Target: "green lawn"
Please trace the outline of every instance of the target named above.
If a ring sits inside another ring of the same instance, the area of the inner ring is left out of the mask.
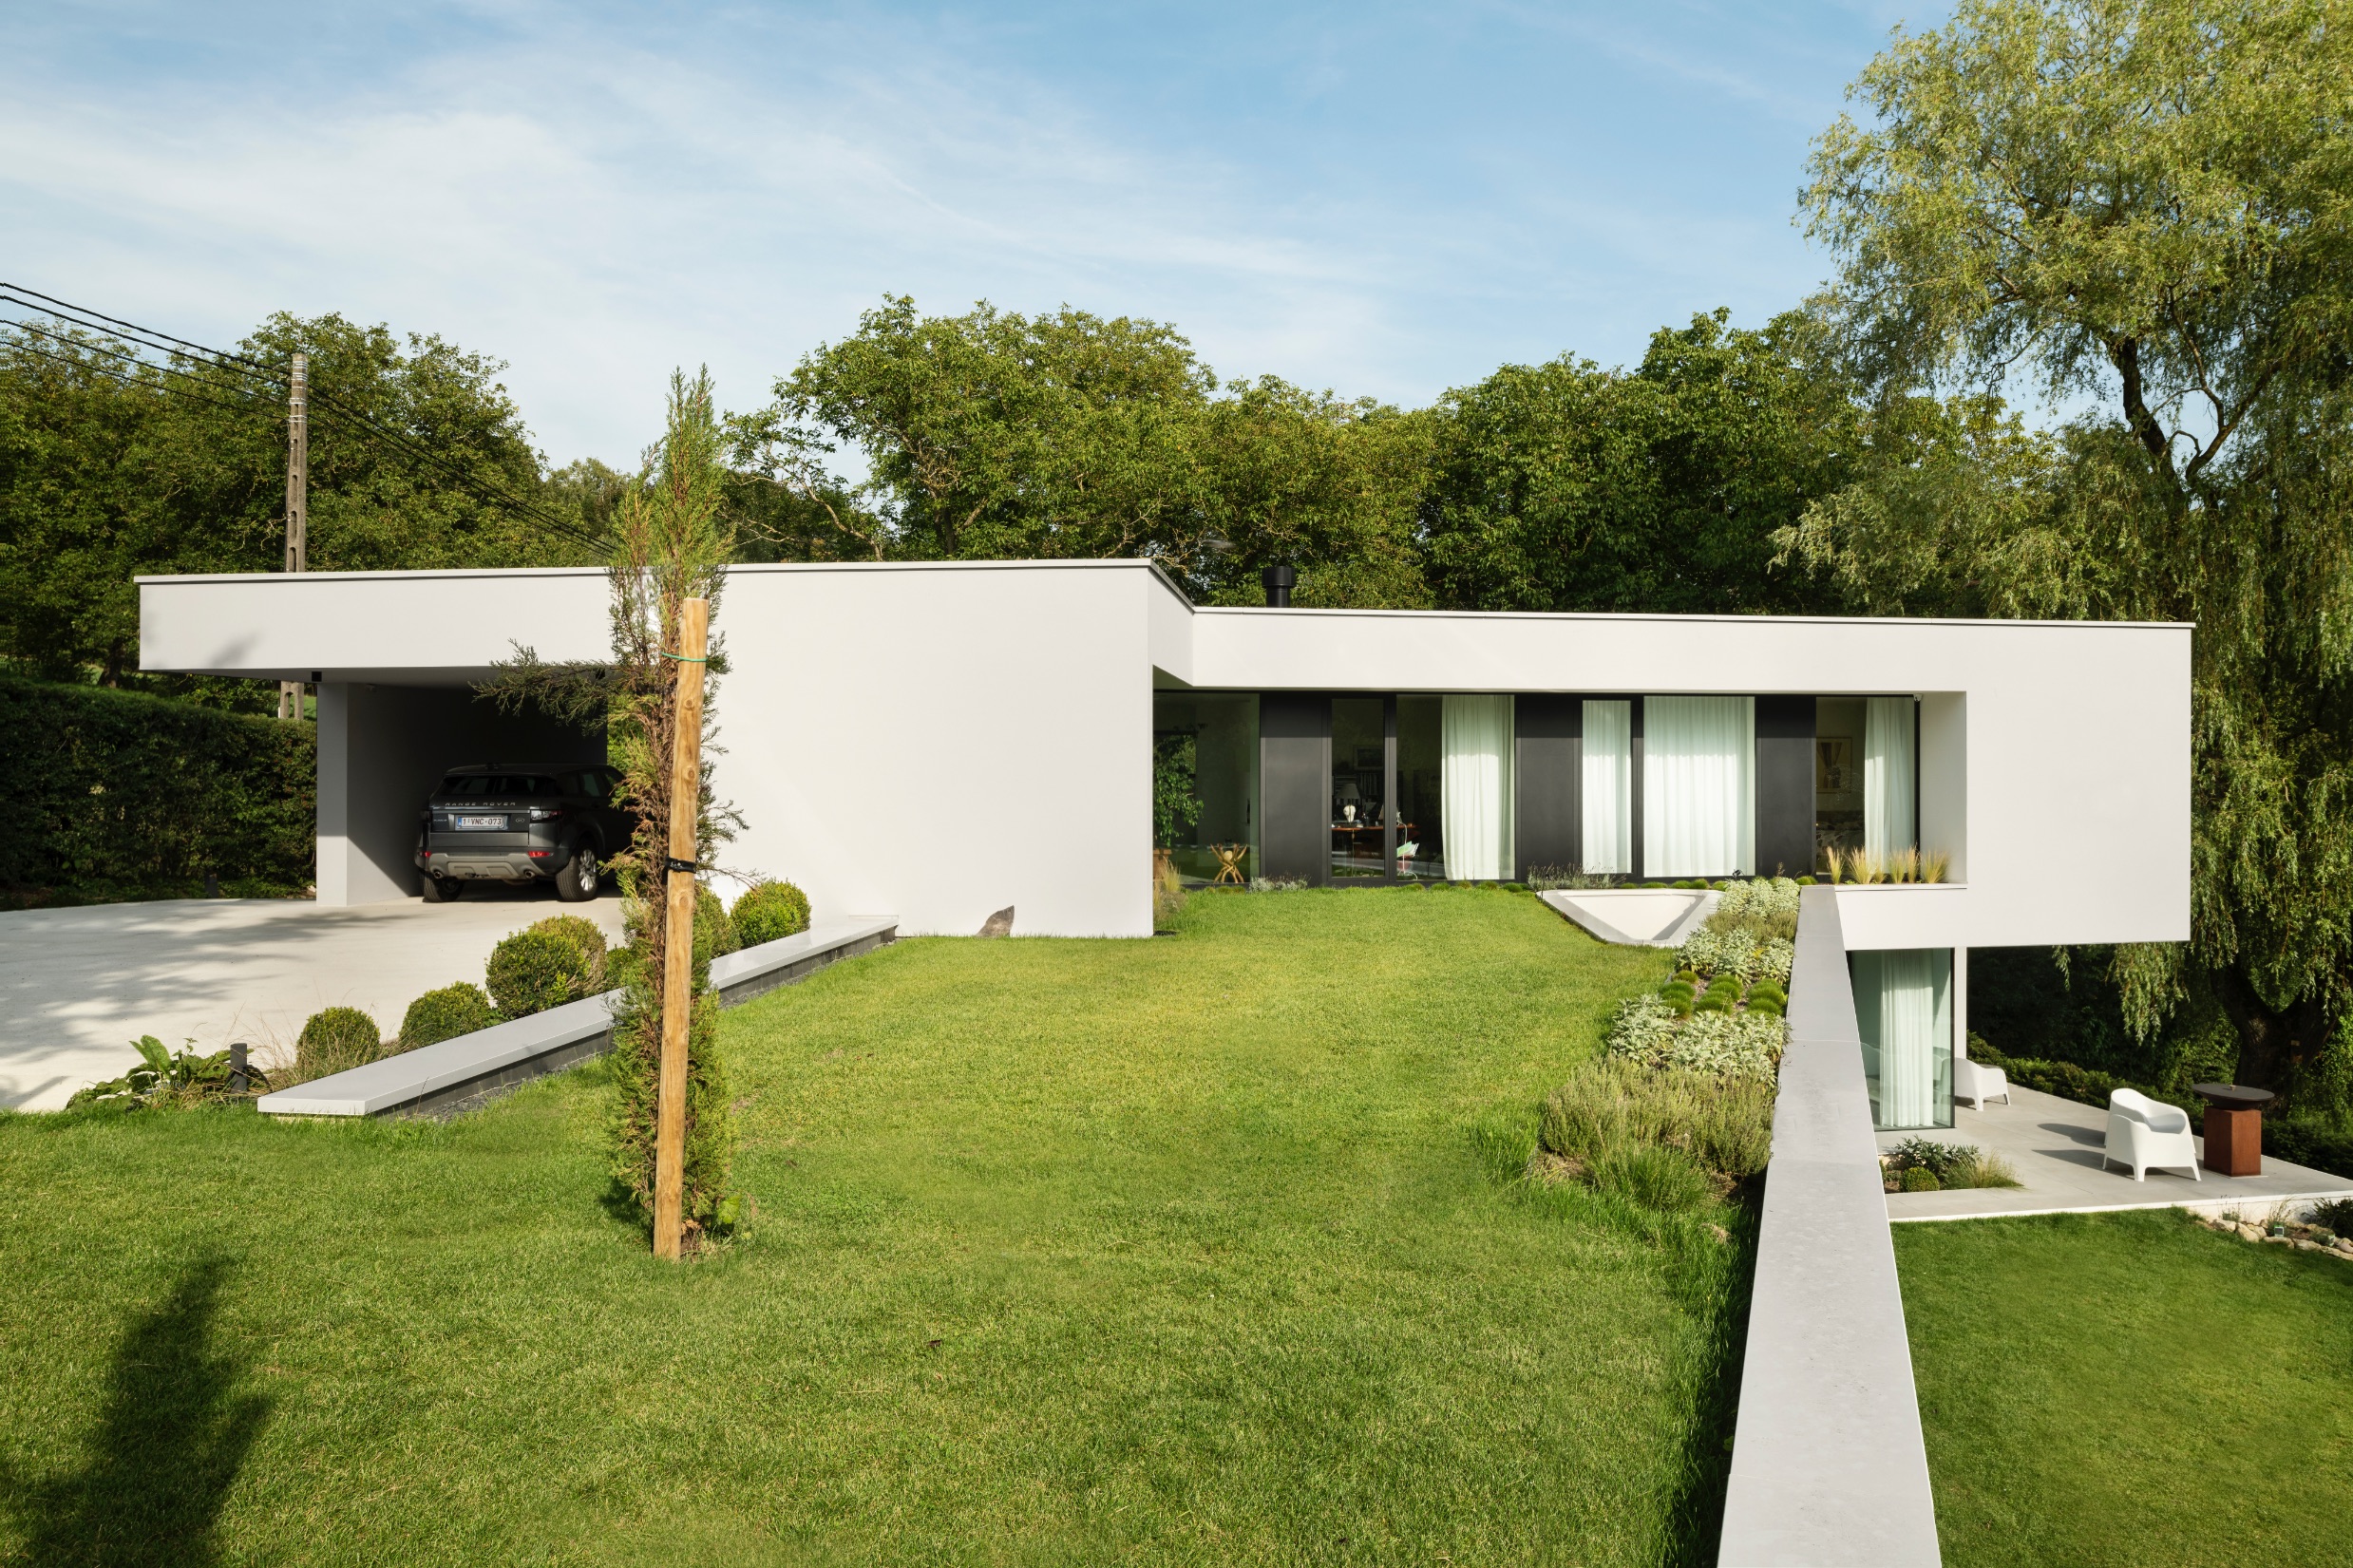
[[[2229,1564],[2281,1568],[2353,1561],[2353,1264],[2222,1237],[2174,1212],[1900,1225],[1893,1227],[1945,1555],[1947,1564],[2114,1564],[2143,1568]]]
[[[604,1204],[599,1068],[540,1084],[453,1124],[269,1124],[246,1112],[145,1113],[120,1119],[0,1118],[0,1559],[50,1562],[1650,1562],[1709,1559],[1723,1464],[1725,1358],[1746,1287],[1737,1254],[1567,1190],[1536,1195],[1499,1180],[1526,1152],[1536,1102],[1594,1047],[1615,999],[1657,978],[1656,954],[1598,946],[1523,895],[1407,891],[1195,897],[1171,935],[1148,941],[911,940],[729,1013],[725,1027],[746,1136],[739,1180],[759,1204],[751,1235],[707,1261],[665,1267]]]

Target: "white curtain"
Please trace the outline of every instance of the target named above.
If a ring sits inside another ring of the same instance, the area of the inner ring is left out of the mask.
[[[1509,695],[1448,695],[1443,698],[1441,719],[1441,847],[1447,878],[1453,880],[1509,879],[1513,868],[1511,759],[1513,733],[1513,698]]]
[[[1631,819],[1631,704],[1627,701],[1586,700],[1583,703],[1582,751],[1582,870],[1590,873],[1623,873],[1632,871]]]
[[[1643,872],[1648,877],[1687,877],[1755,873],[1755,699],[1749,696],[1653,696],[1644,698]]]
[[[1950,950],[1933,949],[1863,953],[1853,955],[1857,1015],[1868,1060],[1876,1056],[1878,1124],[1884,1128],[1919,1128],[1941,1124],[1940,1085],[1950,1067]]]
[[[1868,700],[1864,752],[1865,851],[1881,860],[1914,846],[1914,699],[1907,697],[1874,697]]]

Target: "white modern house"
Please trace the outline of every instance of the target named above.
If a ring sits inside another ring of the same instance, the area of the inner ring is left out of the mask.
[[[1019,935],[1149,936],[1155,757],[1190,748],[1201,811],[1177,857],[1184,870],[1355,886],[1436,878],[1509,879],[1552,866],[1656,881],[1815,872],[1830,848],[1940,861],[1943,881],[1842,887],[1837,896],[1881,1124],[1949,1121],[1949,1059],[1965,1031],[1967,951],[1976,947],[2187,939],[2190,920],[2190,637],[2188,625],[1204,608],[1147,561],[743,566],[732,571],[713,619],[731,667],[716,686],[720,786],[749,822],[729,857],[738,871],[791,878],[825,914],[893,912],[903,934],[969,934],[1008,905]],[[499,714],[470,690],[521,644],[546,659],[598,661],[607,652],[608,590],[600,570],[164,576],[141,579],[142,669],[319,683],[318,897],[341,905],[416,897],[417,812],[445,768],[465,762],[601,759],[603,738]]]

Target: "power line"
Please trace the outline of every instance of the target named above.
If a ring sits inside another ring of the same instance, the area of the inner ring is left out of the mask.
[[[29,354],[73,369],[104,376],[122,386],[188,396],[233,413],[249,413],[251,406],[240,406],[187,388],[156,384],[104,365],[53,352],[20,340],[11,342],[1,341],[7,352]]]
[[[368,414],[314,385],[309,394],[314,406],[338,416],[330,423],[348,425],[416,461],[428,463],[485,500],[577,543],[602,552],[608,542],[531,501],[518,497],[501,484],[459,467],[452,458],[404,433],[384,428]],[[236,374],[256,374],[273,385],[283,385],[285,375],[260,361],[212,348],[13,284],[0,281],[0,298],[26,308],[44,311],[67,323],[179,358],[196,354],[206,368]],[[82,344],[136,364],[148,365],[144,359],[99,345]],[[62,342],[74,341],[26,323],[13,323]],[[188,370],[167,366],[154,368],[195,379]]]

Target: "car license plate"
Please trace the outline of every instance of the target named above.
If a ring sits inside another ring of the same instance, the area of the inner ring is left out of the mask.
[[[503,815],[461,815],[455,819],[455,826],[461,830],[504,830],[507,819]]]

